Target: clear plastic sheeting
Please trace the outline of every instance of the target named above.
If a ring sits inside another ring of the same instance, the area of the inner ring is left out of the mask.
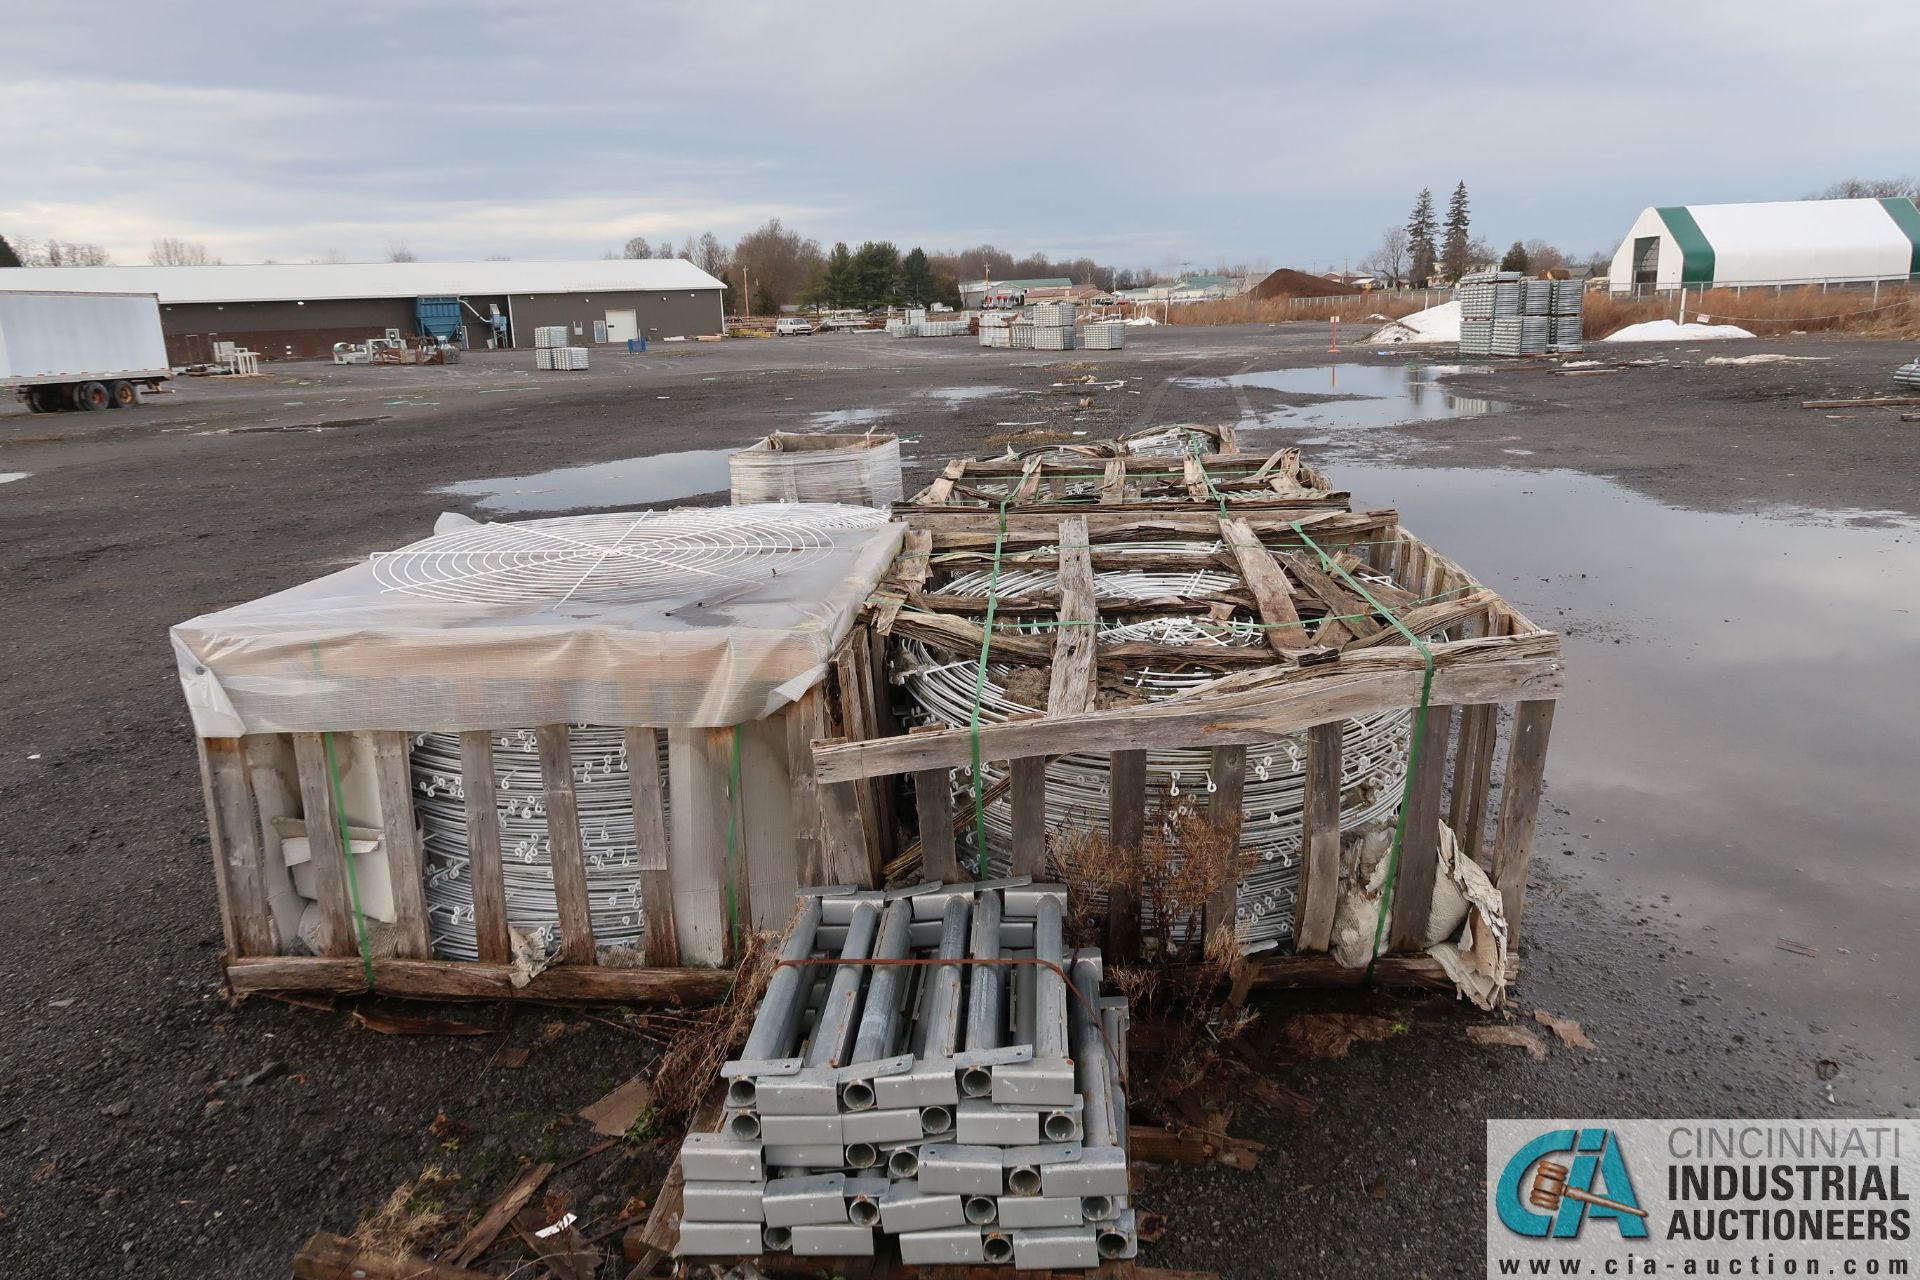
[[[892,434],[802,434],[775,432],[745,449],[729,454],[733,503],[841,503],[885,509],[904,497],[899,440]]]
[[[443,516],[434,536],[292,589],[182,623],[170,632],[180,676],[199,736],[384,729],[409,731],[489,729],[562,723],[625,727],[729,726],[764,718],[811,688],[900,545],[903,530],[880,511],[860,506],[763,504],[723,508],[633,512],[488,524]]]

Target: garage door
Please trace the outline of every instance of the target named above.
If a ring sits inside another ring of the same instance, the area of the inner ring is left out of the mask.
[[[623,343],[638,336],[636,310],[606,310],[607,340],[612,343]]]

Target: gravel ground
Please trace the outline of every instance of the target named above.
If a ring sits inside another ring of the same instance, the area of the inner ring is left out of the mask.
[[[1125,385],[1057,388],[1064,371],[1022,354],[858,335],[679,347],[535,379],[527,352],[478,357],[447,370],[276,365],[250,383],[189,380],[135,412],[44,417],[0,409],[0,482],[11,644],[0,659],[9,733],[0,771],[8,909],[0,943],[0,1132],[12,1157],[0,1173],[0,1259],[42,1275],[277,1276],[313,1230],[343,1230],[430,1164],[455,1179],[434,1196],[452,1214],[492,1198],[522,1158],[572,1159],[594,1142],[571,1113],[646,1064],[650,1042],[627,1018],[568,1009],[404,1006],[491,1029],[475,1038],[379,1036],[352,1019],[353,1001],[331,1011],[222,998],[216,965],[219,937],[194,757],[164,629],[189,616],[282,588],[426,533],[439,510],[475,508],[435,486],[745,442],[772,428],[812,430],[860,409],[907,440],[910,489],[947,459],[1041,432],[1098,437],[1172,420],[1264,422],[1263,441],[1309,441],[1321,459],[1400,468],[1563,469],[1613,478],[1637,499],[1707,512],[1836,511],[1855,523],[1909,529],[1920,434],[1886,410],[1801,411],[1800,398],[1883,393],[1903,351],[1883,344],[1805,339],[1624,350],[1657,363],[1578,377],[1518,365],[1453,377],[1450,388],[1511,406],[1506,412],[1359,431],[1307,416],[1329,398],[1218,381],[1240,373],[1325,365],[1322,330],[1292,326],[1139,331],[1127,351],[1074,353],[1073,367]],[[1242,1109],[1235,1131],[1270,1144],[1259,1172],[1156,1172],[1140,1199],[1171,1222],[1149,1260],[1234,1276],[1326,1274],[1346,1262],[1391,1275],[1462,1276],[1480,1268],[1485,1117],[1913,1113],[1917,1021],[1881,976],[1839,969],[1821,979],[1880,1012],[1831,1102],[1820,1059],[1836,1057],[1813,995],[1779,994],[1707,967],[1710,943],[1697,921],[1575,865],[1540,858],[1517,1005],[1578,1018],[1600,1048],[1552,1050],[1544,1062],[1463,1039],[1474,1018],[1445,998],[1269,999],[1255,1035],[1277,1078],[1316,1100],[1303,1120]],[[589,1156],[557,1179],[596,1229],[658,1179],[666,1149],[642,1142]],[[1354,1007],[1387,1014],[1402,1032],[1335,1061],[1293,1062],[1273,1034],[1294,1010]],[[1571,847],[1593,831],[1580,782],[1551,773],[1538,848]],[[1912,910],[1912,873],[1875,874],[1835,911]],[[1825,358],[1785,364],[1706,365],[1707,357],[1781,351]],[[1343,365],[1400,367],[1417,356],[1348,350]]]

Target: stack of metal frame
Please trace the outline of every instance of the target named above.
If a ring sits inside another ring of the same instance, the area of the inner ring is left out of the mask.
[[[1066,889],[1018,877],[970,884],[928,884],[900,891],[803,890],[799,911],[740,1056],[723,1067],[728,1103],[720,1132],[689,1134],[681,1151],[684,1205],[678,1253],[683,1256],[869,1256],[889,1237],[907,1265],[1009,1263],[1020,1270],[1090,1268],[1138,1251],[1129,1184],[1124,1076],[1127,1014],[1125,998],[1103,997],[1101,953],[1064,944]]]
[[[1126,325],[1119,321],[1106,321],[1087,324],[1081,331],[1081,344],[1084,348],[1110,350],[1123,348]]]

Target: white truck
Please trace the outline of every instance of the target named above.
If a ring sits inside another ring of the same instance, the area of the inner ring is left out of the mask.
[[[138,405],[141,388],[153,388],[171,375],[156,295],[147,294],[80,293],[6,290],[0,271],[0,390],[13,389],[33,412],[118,408]]]

